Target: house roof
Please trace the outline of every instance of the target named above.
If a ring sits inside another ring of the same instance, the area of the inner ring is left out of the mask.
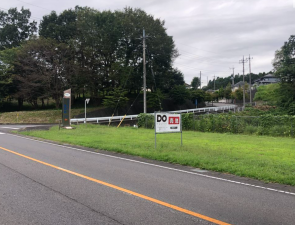
[[[244,83],[245,82],[241,81],[235,84],[234,85],[233,87],[239,87],[244,85]]]
[[[258,82],[264,79],[265,78],[278,78],[274,75],[272,74],[268,74],[254,81],[254,83]],[[272,83],[271,81],[270,83]]]

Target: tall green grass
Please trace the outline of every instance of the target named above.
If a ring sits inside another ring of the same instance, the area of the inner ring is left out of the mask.
[[[186,131],[183,132],[183,147],[180,146],[180,134],[161,134],[157,135],[157,150],[154,146],[154,130],[148,129],[138,129],[130,127],[115,128],[97,125],[87,124],[87,126],[83,125],[76,126],[75,130],[58,130],[58,127],[53,127],[48,131],[28,131],[22,132],[22,134],[82,146],[140,156],[146,158],[158,160],[185,165],[216,171],[254,178],[268,182],[275,182],[284,184],[295,185],[295,139],[279,137],[253,136],[223,133],[209,133]]]

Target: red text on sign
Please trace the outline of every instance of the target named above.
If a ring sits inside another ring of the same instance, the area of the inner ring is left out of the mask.
[[[168,124],[178,124],[181,122],[179,120],[181,119],[178,117],[168,117]]]

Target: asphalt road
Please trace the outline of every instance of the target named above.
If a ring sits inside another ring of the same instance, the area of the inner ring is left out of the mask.
[[[295,189],[284,185],[268,184],[248,179],[208,172],[195,170],[191,168],[137,159],[132,157],[115,154],[96,153],[79,148],[75,148],[37,141],[7,133],[13,126],[0,125],[0,224],[163,224],[273,224],[295,224]]]

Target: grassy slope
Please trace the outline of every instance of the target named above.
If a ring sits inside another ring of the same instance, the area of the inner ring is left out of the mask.
[[[87,127],[80,125],[74,130],[59,130],[55,126],[49,131],[29,131],[23,132],[24,134],[57,141],[99,149],[114,151],[159,160],[207,169],[235,174],[241,176],[245,176],[263,180],[267,182],[274,182],[292,185],[295,185],[295,140],[290,138],[279,138],[260,136],[253,136],[226,134],[209,133],[191,132],[187,131],[183,132],[183,147],[180,147],[180,134],[165,134],[157,135],[157,149],[154,148],[154,130],[136,129],[128,127],[118,128],[87,124]]]
[[[28,111],[12,112],[0,113],[0,123],[58,123],[62,118],[61,119],[62,114],[62,110],[47,110],[41,111],[37,110],[39,111]],[[84,113],[84,108],[80,108],[82,109],[72,109],[71,111],[72,117],[79,114]],[[87,112],[90,112],[97,109],[98,108],[91,108],[87,109]],[[17,120],[17,116],[18,114],[18,118]]]

